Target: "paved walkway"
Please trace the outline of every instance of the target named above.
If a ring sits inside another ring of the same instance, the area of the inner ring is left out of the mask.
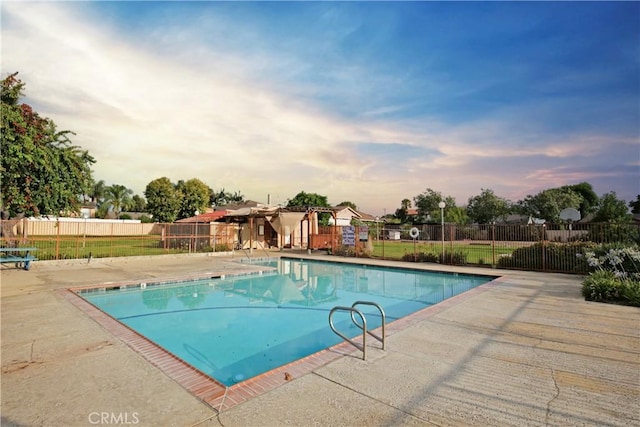
[[[501,278],[433,311],[430,316],[388,337],[386,352],[370,346],[366,361],[348,355],[222,413],[203,403],[85,315],[54,290],[64,287],[209,274],[232,274],[252,268],[228,258],[196,255],[98,260],[79,262],[35,262],[30,271],[1,269],[2,370],[1,425],[89,426],[94,425],[185,426],[345,425],[382,426],[405,425],[477,425],[640,426],[640,309],[587,302],[580,295],[580,277],[564,275],[450,267],[446,270],[502,274]],[[394,264],[413,267],[417,264]]]

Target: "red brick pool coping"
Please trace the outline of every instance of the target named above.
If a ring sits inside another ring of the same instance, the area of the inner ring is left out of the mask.
[[[348,343],[344,342],[229,387],[225,386],[167,351],[99,309],[77,294],[78,290],[110,287],[127,286],[127,284],[110,284],[57,290],[58,294],[87,315],[114,336],[123,342],[174,381],[218,412],[221,412],[274,389],[293,379],[303,376],[339,358],[356,354],[360,358],[360,352]],[[486,290],[500,282],[501,277],[441,302],[404,317],[386,325],[386,336],[391,335],[419,322],[427,319],[449,308]]]

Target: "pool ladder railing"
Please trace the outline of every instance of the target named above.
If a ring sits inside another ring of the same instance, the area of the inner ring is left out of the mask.
[[[333,332],[357,348],[361,351],[363,360],[366,360],[366,336],[370,335],[374,338],[382,343],[382,350],[385,350],[385,330],[386,316],[381,306],[375,302],[367,301],[357,301],[353,303],[351,307],[345,306],[337,306],[332,309],[329,314],[329,325]],[[352,321],[356,326],[362,330],[362,345],[356,342],[337,330],[333,322],[333,314],[338,311],[349,312]],[[381,317],[381,337],[375,334],[367,329],[367,323],[366,318],[362,311],[359,310],[355,307],[359,305],[367,305],[375,307],[379,310]],[[358,323],[356,319],[356,314],[360,317],[362,324]]]

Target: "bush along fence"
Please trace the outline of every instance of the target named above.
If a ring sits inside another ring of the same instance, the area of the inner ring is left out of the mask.
[[[636,246],[610,245],[601,246],[585,252],[583,257],[588,267],[591,272],[583,282],[582,293],[587,301],[607,302],[630,305],[640,307],[640,247]]]
[[[454,265],[469,265],[535,271],[586,274],[592,270],[584,254],[602,250],[611,246],[637,248],[640,237],[640,224],[624,224],[588,224],[556,225],[483,225],[463,226],[451,224],[412,226],[399,226],[369,227],[372,243],[356,245],[352,256],[372,257],[417,262],[427,262]],[[335,253],[340,254],[340,248]]]

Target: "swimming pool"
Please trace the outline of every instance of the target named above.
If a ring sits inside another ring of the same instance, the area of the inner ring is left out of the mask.
[[[330,347],[343,340],[329,329],[328,314],[334,306],[349,306],[356,300],[374,301],[382,306],[390,322],[490,281],[493,277],[418,271],[414,270],[282,258],[261,263],[266,268],[261,274],[160,284],[80,291],[82,297],[111,316],[219,382],[229,386]],[[362,333],[351,321],[348,313],[335,317],[335,325],[341,331],[352,337]],[[363,306],[362,310],[366,316],[369,330],[380,326],[380,316],[376,309]]]

